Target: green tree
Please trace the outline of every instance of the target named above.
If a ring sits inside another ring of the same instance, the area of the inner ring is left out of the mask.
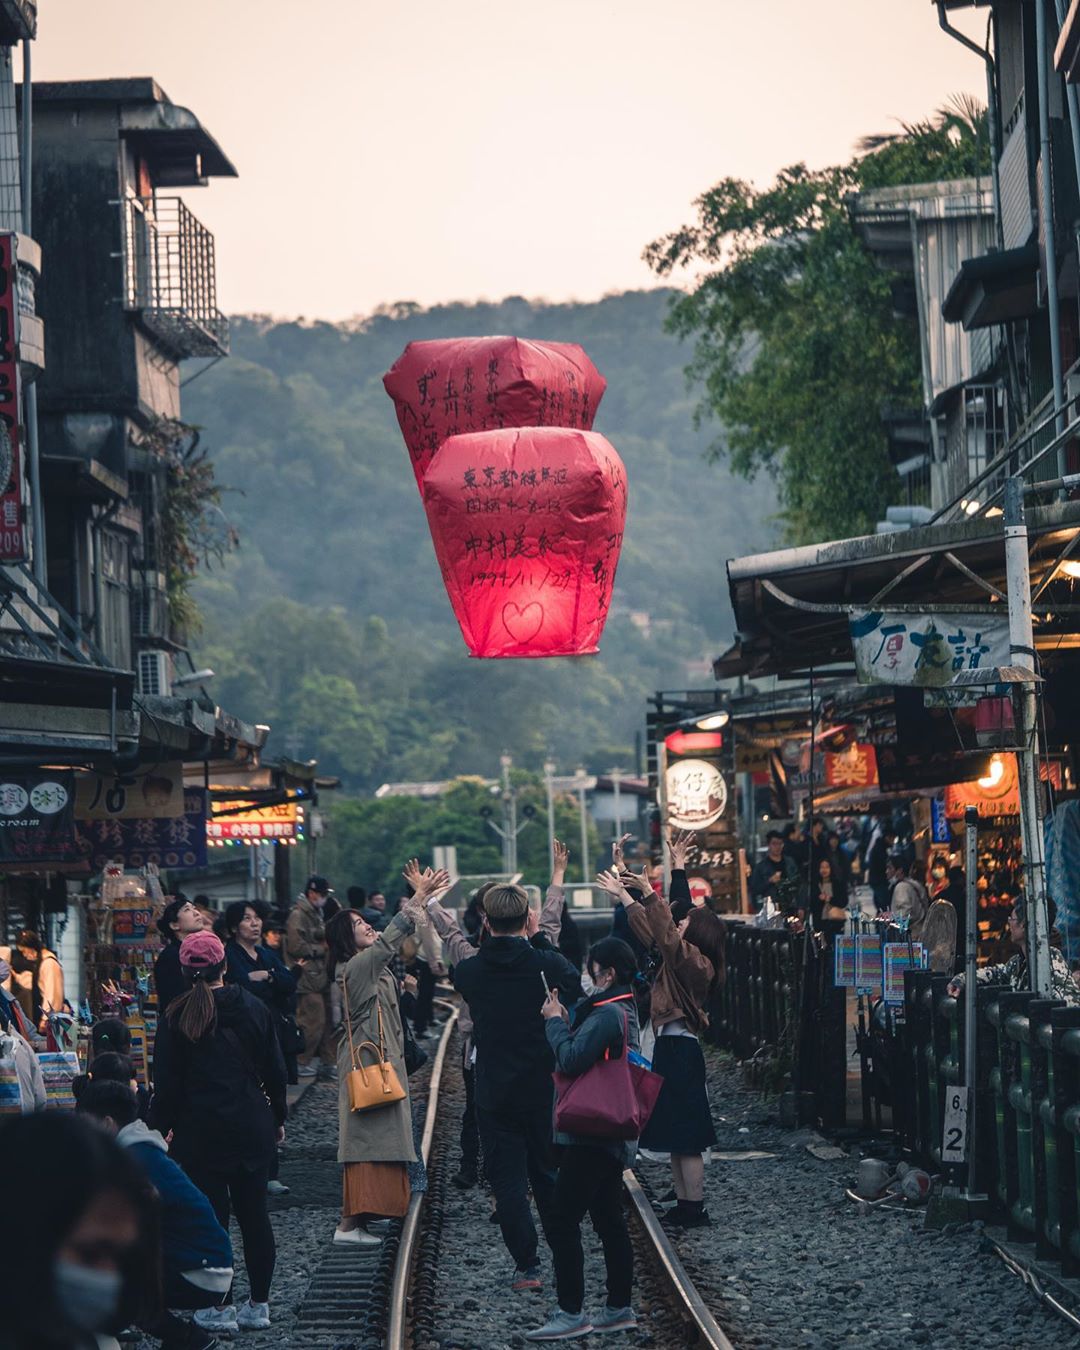
[[[880,515],[896,482],[880,417],[885,405],[920,403],[918,337],[913,322],[895,315],[888,278],[860,244],[852,223],[847,198],[862,189],[964,177],[987,172],[989,161],[985,111],[971,101],[955,101],[932,118],[885,137],[867,138],[851,163],[814,171],[801,164],[784,169],[764,191],[735,178],[723,179],[696,201],[697,221],[649,244],[644,256],[656,273],[666,277],[683,268],[704,268],[690,290],[673,298],[666,325],[670,332],[695,344],[687,376],[701,391],[697,420],[715,418],[721,429],[706,453],[748,479],[765,471],[775,478],[780,515],[791,540],[804,541],[866,532]]]

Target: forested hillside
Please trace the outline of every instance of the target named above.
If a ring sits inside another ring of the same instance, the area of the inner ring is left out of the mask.
[[[686,684],[686,662],[712,655],[731,635],[724,564],[727,557],[770,546],[777,533],[769,484],[750,485],[705,462],[682,372],[686,351],[662,331],[667,292],[617,294],[591,304],[548,305],[512,298],[496,304],[396,307],[348,325],[242,318],[233,320],[233,354],[185,390],[185,418],[201,426],[226,492],[224,510],[241,535],[240,550],[199,585],[205,624],[197,654],[218,672],[213,691],[224,707],[273,724],[275,750],[311,756],[358,788],[394,779],[492,772],[504,745],[525,765],[536,767],[548,746],[568,768],[583,759],[596,769],[626,762],[649,690]],[[595,425],[620,451],[629,472],[630,510],[612,610],[599,657],[579,660],[478,662],[468,659],[444,591],[408,460],[381,377],[410,339],[494,333],[581,342],[609,383]]]

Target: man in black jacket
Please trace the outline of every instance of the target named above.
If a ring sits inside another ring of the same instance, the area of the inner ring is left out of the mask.
[[[540,1289],[536,1229],[528,1203],[530,1185],[543,1226],[553,1193],[555,1170],[552,1136],[554,1059],[547,1040],[541,1011],[547,988],[560,990],[563,1003],[571,1008],[581,996],[580,974],[542,935],[536,934],[525,890],[511,885],[497,885],[486,891],[483,904],[490,935],[477,954],[454,967],[453,982],[469,1004],[477,1050],[476,1103],[487,1177],[493,1189],[503,1238],[516,1266],[512,1287],[516,1292]]]

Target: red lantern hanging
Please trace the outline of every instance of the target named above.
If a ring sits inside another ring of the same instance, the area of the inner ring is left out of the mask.
[[[383,378],[384,388],[394,401],[400,428],[408,449],[418,486],[422,488],[424,472],[442,443],[452,435],[509,427],[561,426],[590,430],[607,383],[578,344],[533,341],[509,336],[412,341]]]
[[[478,657],[553,657],[595,654],[606,618],[625,525],[627,494],[625,467],[614,448],[598,433],[562,428],[522,428],[459,435],[446,440],[424,475],[424,505],[448,595],[471,655]]]

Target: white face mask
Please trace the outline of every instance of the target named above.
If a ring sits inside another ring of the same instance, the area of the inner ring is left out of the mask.
[[[58,1306],[63,1310],[64,1319],[76,1330],[93,1334],[106,1326],[119,1307],[123,1283],[121,1273],[114,1271],[99,1271],[59,1259],[54,1264],[53,1279]]]

